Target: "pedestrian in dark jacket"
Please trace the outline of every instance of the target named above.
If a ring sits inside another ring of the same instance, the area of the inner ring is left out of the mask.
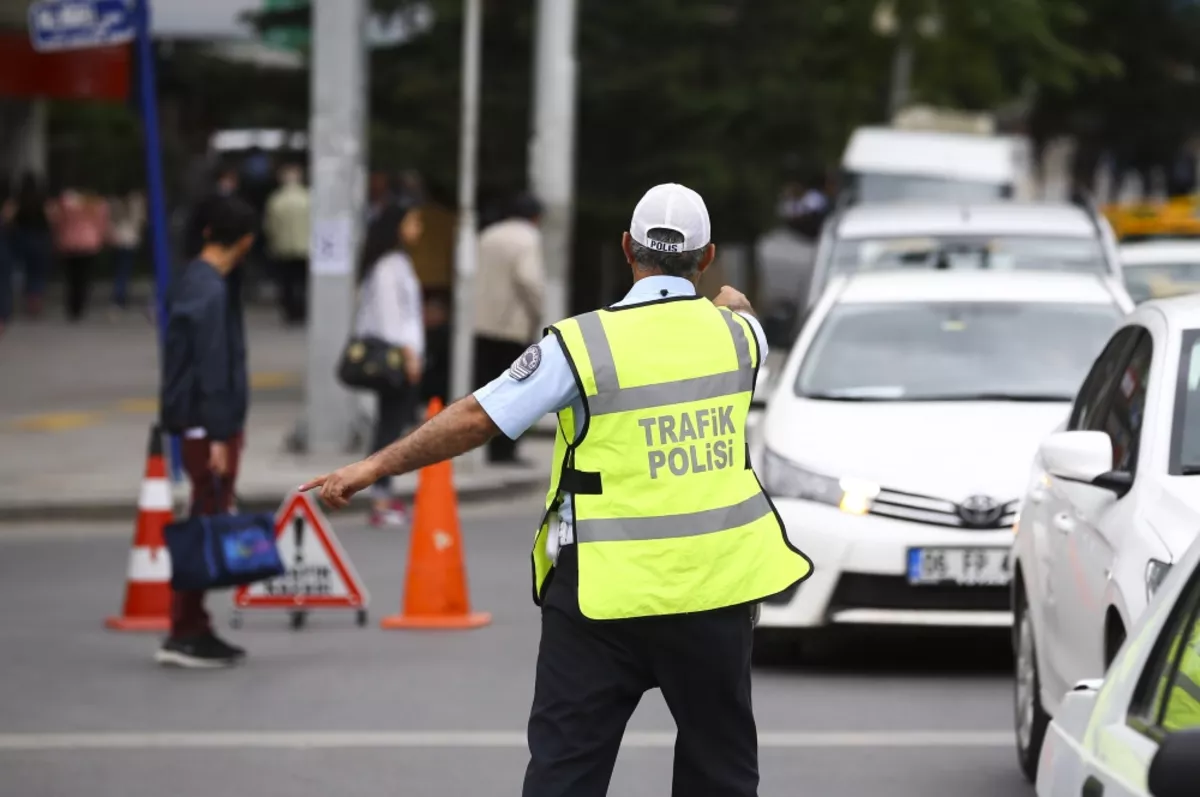
[[[231,510],[248,406],[248,378],[244,323],[237,268],[253,244],[257,221],[253,209],[239,198],[228,198],[213,205],[204,232],[204,244],[197,259],[188,264],[172,286],[168,304],[168,322],[164,349],[160,408],[164,428],[183,437],[182,458],[192,489],[191,514],[214,514]],[[204,604],[205,592],[175,592],[172,598],[171,633],[155,657],[160,663],[189,667],[227,666],[243,658],[246,652],[215,637]]]

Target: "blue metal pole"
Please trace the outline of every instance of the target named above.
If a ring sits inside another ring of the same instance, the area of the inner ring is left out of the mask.
[[[159,139],[155,67],[151,21],[150,0],[136,0],[134,7],[137,34],[136,39],[139,67],[138,94],[144,133],[145,165],[148,201],[148,216],[152,258],[155,272],[156,310],[160,355],[160,361],[163,356],[167,321],[167,293],[170,280],[170,263],[165,192],[162,168],[161,144]],[[182,475],[180,441],[177,435],[170,438],[170,461],[173,480],[179,481]]]

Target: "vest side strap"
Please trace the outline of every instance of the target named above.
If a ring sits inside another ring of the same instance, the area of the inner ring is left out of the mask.
[[[564,467],[561,473],[559,481],[559,489],[563,492],[579,495],[599,495],[603,493],[602,478],[599,472],[582,471],[571,467]]]

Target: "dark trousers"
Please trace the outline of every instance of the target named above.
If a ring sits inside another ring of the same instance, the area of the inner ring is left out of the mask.
[[[191,439],[185,438],[182,442],[183,467],[189,478],[192,494],[191,512],[192,516],[213,514],[229,511],[232,507],[243,439],[240,434],[229,441],[228,467],[225,476],[218,477],[209,469],[209,452],[210,442],[207,438]],[[204,606],[205,591],[178,591],[172,593],[171,614],[171,637],[186,637],[211,632],[211,620]]]
[[[42,230],[22,230],[18,229],[13,232],[11,241],[12,253],[23,269],[24,285],[25,311],[31,315],[39,315],[41,311],[41,302],[49,274],[53,250],[52,240],[49,232]]]
[[[86,310],[90,289],[90,285],[97,260],[97,254],[71,254],[62,256],[63,275],[65,283],[65,309],[67,318],[72,321],[80,321]]]
[[[128,291],[137,254],[136,248],[126,247],[117,247],[113,249],[114,276],[112,302],[116,306],[123,309],[128,306]]]
[[[14,266],[15,258],[13,254],[7,232],[0,228],[0,326],[6,324],[11,318],[13,310]]]
[[[308,260],[301,258],[281,258],[275,261],[276,278],[278,282],[280,309],[286,324],[297,324],[305,321],[307,306],[307,292]]]
[[[475,367],[474,380],[477,388],[485,385],[510,368],[528,346],[524,344],[490,337],[475,336]],[[487,453],[489,462],[512,462],[517,456],[517,441],[511,440],[502,433],[492,438],[487,445]]]
[[[397,440],[415,420],[414,409],[414,399],[418,388],[414,387],[401,392],[381,392],[377,394],[377,410],[371,449],[372,453],[378,452]],[[376,495],[381,498],[385,493],[390,495],[391,475],[386,475],[374,484]]]
[[[756,797],[758,788],[757,737],[751,702],[752,609],[747,605],[687,615],[598,622],[585,619],[578,608],[575,545],[562,549],[542,607],[542,630],[528,738],[531,754],[522,797],[605,797],[624,730],[643,693],[658,686],[677,724],[672,797]]]

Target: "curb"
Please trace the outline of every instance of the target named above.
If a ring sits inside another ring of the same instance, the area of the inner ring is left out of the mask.
[[[40,503],[34,502],[6,505],[0,504],[0,524],[27,521],[100,521],[129,520],[137,516],[136,496],[117,500],[97,499],[75,503],[51,502]],[[460,504],[477,503],[508,496],[545,486],[547,474],[539,473],[514,472],[510,475],[490,477],[483,483],[455,486]],[[254,513],[273,513],[278,509],[287,492],[270,493],[261,490],[237,494],[237,507],[239,511]],[[367,510],[367,499],[360,493],[343,512],[353,513]],[[397,489],[396,497],[411,502],[415,497],[416,485]],[[185,509],[176,505],[176,517],[182,517]]]

